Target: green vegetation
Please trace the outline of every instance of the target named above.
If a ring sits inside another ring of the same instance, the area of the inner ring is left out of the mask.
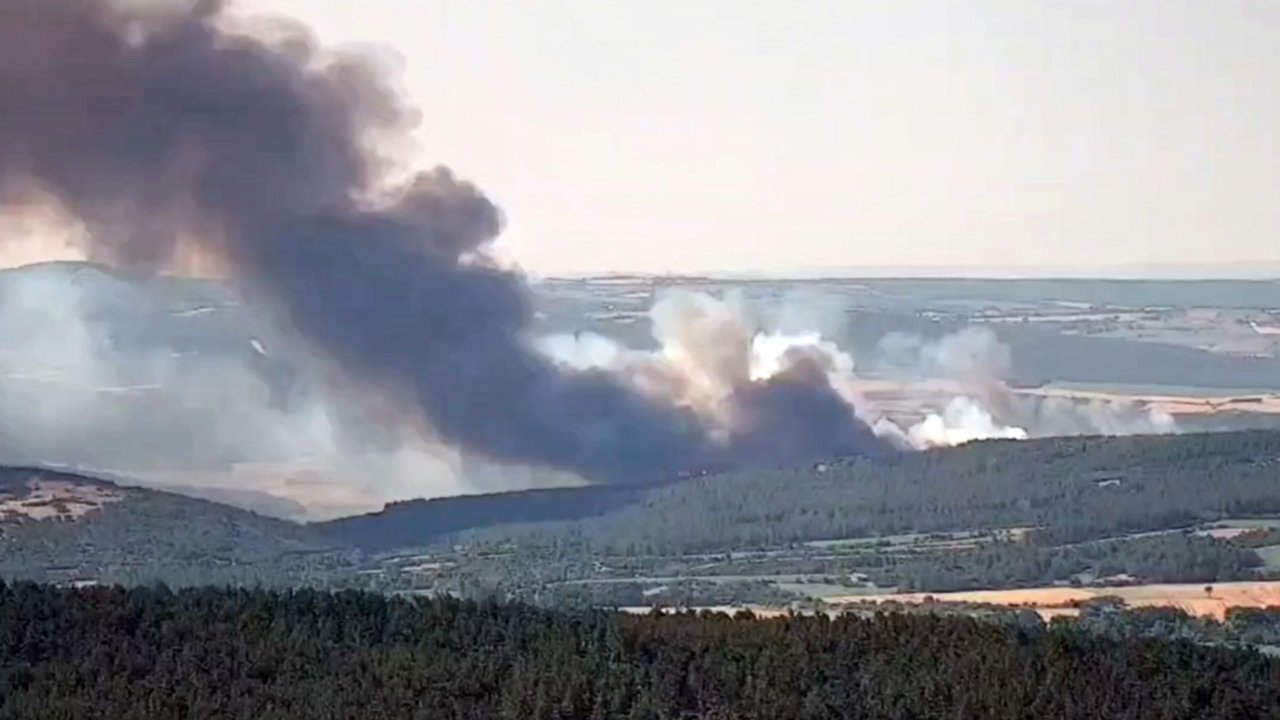
[[[649,486],[568,488],[397,504],[382,513],[314,526],[302,526],[180,496],[76,479],[118,491],[124,498],[69,520],[0,519],[0,572],[10,577],[63,583],[220,584],[434,593],[559,605],[712,605],[746,603],[809,607],[812,599],[892,588],[927,592],[1046,585],[1263,579],[1279,572],[1274,514],[1280,513],[1275,481],[1280,468],[1280,433],[1254,433],[976,443],[959,448],[887,458],[834,460],[812,468],[736,472]],[[1234,537],[1212,537],[1198,532],[1228,525],[1248,530]]]
[[[372,594],[156,588],[65,590],[30,584],[0,585],[0,718],[246,718],[277,720],[338,718],[697,719],[958,718],[1156,719],[1268,717],[1280,706],[1280,662],[1261,655],[1164,640],[1106,638],[1063,627],[995,623],[929,614],[756,619],[748,615],[694,614],[632,616],[536,610],[526,606],[391,598]]]
[[[1256,608],[1232,608],[1227,610],[1225,619],[1221,622],[1209,617],[1190,615],[1180,609],[1160,607],[1127,608],[1122,601],[1093,601],[1082,606],[1078,619],[1057,621],[1090,633],[1115,639],[1131,639],[1136,638],[1192,641],[1204,644],[1240,647],[1280,647],[1280,607]]]
[[[798,547],[716,555],[630,556],[567,551],[560,554],[536,548],[491,554],[462,548],[407,560],[383,559],[381,573],[418,592],[443,593],[475,599],[494,598],[560,606],[667,606],[692,607],[743,604],[809,608],[812,600],[887,590],[928,592],[1063,585],[1109,585],[1160,582],[1219,582],[1268,578],[1256,551],[1187,531],[1058,546],[1038,545],[1032,535],[1020,541],[980,539],[964,545],[921,543],[881,547],[854,545],[837,548]],[[413,569],[426,559],[435,567],[429,573]]]
[[[1274,514],[1279,512],[1280,433],[1256,433],[978,443],[954,449],[886,458],[834,460],[814,468],[736,472],[651,486],[569,488],[398,504],[379,514],[303,527],[212,503],[70,476],[51,475],[117,493],[122,497],[68,520],[0,516],[0,572],[9,577],[62,583],[215,584],[437,593],[558,605],[712,605],[747,603],[809,607],[812,599],[891,588],[928,592],[1064,584],[1109,584],[1133,582],[1210,582],[1265,578],[1279,572]],[[0,489],[20,495],[27,475],[15,469]],[[1234,537],[1211,537],[1198,531],[1229,526],[1246,530]]]
[[[1029,542],[1008,542],[988,544],[961,552],[937,553],[919,553],[903,556],[864,554],[851,559],[878,585],[895,585],[907,591],[938,591],[1030,587],[1058,583],[1100,579],[1116,581],[1167,582],[1191,582],[1237,580],[1257,578],[1262,561],[1254,552],[1205,537],[1174,533],[1127,539],[1048,547]]]
[[[1207,582],[1264,578],[1277,571],[1268,514],[1280,512],[1275,480],[1280,469],[1280,433],[1250,432],[1159,437],[1083,438],[977,443],[958,448],[888,458],[835,460],[812,468],[735,472],[649,487],[575,488],[397,504],[378,514],[326,524],[325,532],[370,549],[419,547],[415,553],[447,566],[447,571],[405,574],[395,556],[383,563],[384,576],[418,590],[559,604],[670,605],[672,593],[689,605],[717,605],[729,595],[738,602],[805,606],[807,599],[887,588],[922,591],[1140,582]],[[1195,534],[1228,520],[1257,529],[1234,538]]]
[[[1244,432],[1156,437],[1084,438],[981,442],[950,449],[880,458],[853,458],[801,469],[747,470],[640,488],[578,488],[396,504],[378,514],[340,520],[322,526],[336,537],[373,549],[462,544],[495,547],[579,548],[622,555],[687,554],[785,546],[816,540],[1032,526],[1056,544],[1187,526],[1214,519],[1280,512],[1275,480],[1280,470],[1280,432]]]

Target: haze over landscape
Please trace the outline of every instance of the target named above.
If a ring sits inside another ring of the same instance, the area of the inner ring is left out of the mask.
[[[1251,717],[1279,705],[1280,624],[1280,261],[1276,124],[1280,121],[1280,5],[1268,3],[973,2],[793,2],[332,3],[295,0],[0,0],[0,717],[80,716],[91,706],[107,717],[559,717]]]

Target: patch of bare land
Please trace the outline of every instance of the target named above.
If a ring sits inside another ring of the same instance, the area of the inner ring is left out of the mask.
[[[0,491],[0,521],[9,522],[56,520],[75,520],[108,504],[119,502],[125,498],[122,492],[105,486],[61,480],[51,480],[35,474],[22,485],[26,492],[20,493],[10,490]]]
[[[1280,581],[1264,582],[1240,582],[1204,584],[1157,584],[1116,587],[1092,587],[1088,588],[1056,587],[940,593],[907,593],[872,595],[851,595],[827,598],[828,604],[878,602],[895,602],[907,604],[940,603],[990,604],[1034,609],[1047,619],[1054,616],[1076,614],[1081,604],[1100,597],[1118,597],[1131,607],[1173,607],[1193,615],[1210,616],[1222,621],[1230,608],[1280,606]]]
[[[1243,413],[1280,414],[1280,394],[1273,393],[1251,394],[1234,394],[1228,390],[1219,395],[1188,395],[1154,392],[1123,392],[1116,390],[1092,390],[1084,388],[1040,387],[1036,388],[1013,388],[1012,392],[1017,395],[1060,398],[1077,402],[1092,402],[1096,401],[1144,406],[1176,417],[1190,415],[1201,416],[1219,413]],[[875,378],[857,380],[857,389],[864,396],[882,408],[907,412],[917,409],[923,404],[942,405],[948,398],[973,392],[973,389],[957,381],[934,379],[912,382]]]
[[[1207,529],[1196,531],[1192,534],[1213,538],[1216,539],[1227,540],[1235,538],[1253,531],[1252,529],[1241,527],[1215,527]]]

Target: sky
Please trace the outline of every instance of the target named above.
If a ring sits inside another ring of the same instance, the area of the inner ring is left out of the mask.
[[[503,208],[509,222],[497,250],[535,274],[610,272],[838,273],[1005,268],[1060,274],[1082,269],[1173,267],[1280,269],[1280,30],[1280,0],[646,0],[238,0],[242,12],[292,15],[312,26],[328,42],[366,47],[400,70],[399,83],[424,113],[414,152],[422,165],[446,164],[479,185]]]

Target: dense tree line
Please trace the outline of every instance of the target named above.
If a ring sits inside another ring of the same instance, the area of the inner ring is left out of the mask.
[[[514,720],[668,718],[1051,718],[1134,719],[1276,717],[1280,712],[1280,663],[1249,653],[1157,640],[1110,640],[1066,629],[1030,629],[957,617],[895,615],[758,619],[705,614],[627,616],[541,611],[524,606],[392,598],[352,592],[131,589],[64,590],[29,584],[0,585],[0,718],[250,718],[265,720],[345,718],[510,718]]]
[[[1057,622],[1068,622],[1076,628],[1094,634],[1121,640],[1139,638],[1187,640],[1205,644],[1264,648],[1273,654],[1280,653],[1280,607],[1230,607],[1221,621],[1211,616],[1192,615],[1176,607],[1148,607],[1128,608],[1121,598],[1102,597],[1083,604],[1078,618],[1054,620]]]

